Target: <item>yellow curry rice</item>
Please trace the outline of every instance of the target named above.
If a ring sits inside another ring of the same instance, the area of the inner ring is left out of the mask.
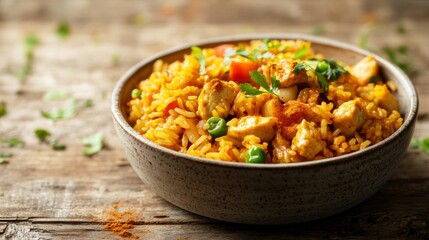
[[[283,163],[308,161],[338,156],[363,149],[388,137],[400,127],[403,121],[400,115],[398,102],[394,95],[396,87],[392,82],[380,77],[376,61],[372,56],[368,56],[351,66],[330,60],[326,60],[312,49],[310,42],[286,40],[257,40],[235,45],[221,45],[217,47],[200,49],[201,57],[195,52],[185,55],[183,59],[169,64],[159,60],[154,64],[152,74],[136,86],[140,94],[129,101],[129,113],[128,120],[135,130],[151,141],[165,147],[195,156],[222,161],[246,162],[246,155],[253,146],[263,150],[265,154],[264,163]],[[226,122],[227,131],[224,136],[214,137],[209,134],[207,120],[212,117],[223,118]],[[272,92],[267,91],[248,74],[252,71],[265,79]],[[245,83],[260,92],[246,91]]]

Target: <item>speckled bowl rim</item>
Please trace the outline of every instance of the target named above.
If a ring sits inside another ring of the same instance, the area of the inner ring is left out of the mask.
[[[114,118],[125,131],[137,140],[157,150],[171,155],[175,157],[183,158],[209,165],[214,165],[226,167],[249,169],[280,169],[305,167],[334,164],[353,158],[360,159],[359,156],[364,155],[384,145],[390,143],[406,129],[412,125],[417,115],[419,102],[416,90],[408,76],[399,68],[378,55],[347,43],[322,37],[293,33],[267,33],[265,34],[254,34],[227,36],[207,39],[180,45],[160,52],[144,59],[133,66],[121,76],[112,93],[112,103],[111,110]],[[121,92],[128,79],[146,65],[151,63],[155,60],[165,56],[191,47],[231,41],[246,41],[265,38],[274,39],[299,39],[350,51],[365,55],[373,55],[382,67],[397,77],[398,81],[402,82],[406,87],[405,91],[411,102],[410,108],[402,125],[397,131],[387,138],[362,150],[340,156],[318,160],[294,163],[256,164],[223,161],[221,160],[213,160],[194,156],[174,151],[156,144],[145,138],[132,128],[120,111],[119,101]]]

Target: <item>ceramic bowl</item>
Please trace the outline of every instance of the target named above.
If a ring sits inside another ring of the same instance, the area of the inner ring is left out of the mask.
[[[181,208],[200,215],[215,219],[239,223],[258,224],[284,224],[304,222],[330,216],[357,205],[378,191],[388,180],[407,148],[412,136],[417,114],[418,102],[416,91],[408,77],[399,69],[379,56],[375,56],[385,77],[395,82],[398,87],[397,97],[400,102],[400,111],[404,119],[403,125],[390,137],[366,149],[342,156],[317,161],[283,164],[248,164],[208,160],[173,151],[155,144],[134,131],[126,120],[126,112],[131,90],[137,86],[138,82],[150,75],[154,63],[158,58],[168,62],[182,59],[184,54],[190,53],[190,46],[210,47],[226,43],[246,42],[253,39],[300,39],[311,41],[314,50],[321,53],[328,59],[336,59],[351,65],[370,53],[351,45],[333,40],[311,36],[292,34],[258,34],[260,35],[226,37],[192,43],[165,51],[145,59],[129,69],[120,79],[113,92],[112,109],[114,125],[128,159],[137,174],[147,186],[164,199]]]

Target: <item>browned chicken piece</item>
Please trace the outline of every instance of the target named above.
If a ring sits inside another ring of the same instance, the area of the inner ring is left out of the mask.
[[[321,138],[319,131],[317,129],[304,119],[298,126],[296,136],[293,138],[291,148],[295,151],[301,156],[307,159],[313,159],[319,152],[323,150],[326,144]]]
[[[278,98],[274,98],[267,101],[262,108],[262,116],[267,117],[277,117],[280,113],[282,109],[282,102]]]
[[[376,61],[373,56],[367,56],[353,66],[351,72],[354,77],[355,75],[356,81],[357,81],[359,85],[364,85],[368,84],[371,78],[372,77],[377,75],[378,71],[378,66]]]
[[[369,119],[362,105],[362,98],[358,98],[353,100],[347,101],[340,105],[338,109],[334,110],[333,114],[335,115],[333,120],[335,128],[339,128],[342,134],[346,136],[352,136],[355,132],[359,130],[364,123]]]
[[[375,102],[378,102],[378,106],[390,112],[394,110],[399,111],[399,103],[397,99],[395,97],[388,89],[386,85],[375,85],[374,90]]]
[[[198,105],[197,114],[203,119],[207,119],[213,116],[224,118],[228,116],[230,112],[232,103],[233,103],[235,97],[239,91],[238,85],[234,82],[230,81],[223,81],[218,79],[214,79],[205,84],[198,98]]]
[[[273,63],[269,65],[269,75],[271,76],[275,76],[277,80],[279,80],[281,84],[281,88],[287,88],[296,85],[296,84],[305,83],[308,81],[308,77],[305,70],[303,70],[296,75],[294,73],[294,69],[297,63],[295,62],[286,61],[282,61],[278,63]]]
[[[251,116],[247,116],[239,119],[236,124],[232,125],[228,127],[227,135],[233,138],[242,140],[245,136],[250,135],[254,135],[260,138],[261,142],[270,142],[274,138],[276,131],[276,124],[277,120],[273,117]]]

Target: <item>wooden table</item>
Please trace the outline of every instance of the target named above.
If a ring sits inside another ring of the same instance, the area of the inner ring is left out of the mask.
[[[377,52],[385,46],[408,45],[413,65],[420,73],[411,79],[416,84],[421,104],[414,137],[429,137],[429,86],[427,82],[429,62],[429,2],[416,0],[406,1],[356,1],[352,0],[340,1],[327,0],[298,2],[269,0],[244,2],[240,0],[194,1],[189,0],[153,1],[60,1],[0,1],[0,102],[7,103],[8,113],[0,119],[0,139],[19,138],[26,144],[19,148],[1,147],[0,152],[12,152],[13,156],[7,159],[9,163],[0,165],[0,239],[118,239],[123,238],[104,229],[114,203],[121,202],[123,211],[130,210],[134,212],[134,227],[130,232],[141,239],[259,239],[263,238],[300,239],[328,238],[333,239],[429,239],[429,156],[410,147],[393,177],[380,192],[358,206],[332,217],[304,224],[281,226],[253,226],[225,223],[198,216],[179,209],[160,198],[141,182],[128,163],[113,129],[110,111],[110,94],[117,80],[131,65],[155,52],[183,43],[210,37],[261,32],[287,32],[310,33],[316,31],[324,36],[356,44],[365,23],[375,21],[374,29],[369,36],[369,45]],[[43,101],[44,94],[50,89],[65,89],[70,96],[77,99],[78,113],[73,119],[54,121],[42,117],[40,113],[62,105],[63,101]],[[29,33],[35,34],[41,43],[34,50],[34,62],[29,76],[21,83],[17,78],[16,72],[24,64],[23,41]],[[83,154],[83,138],[99,131],[104,132],[106,148],[91,158]],[[48,144],[39,142],[33,133],[36,128],[51,130],[52,136],[68,147],[63,151],[54,151]],[[69,22],[71,34],[61,41],[54,30],[62,20]],[[398,35],[397,26],[405,26],[405,33]],[[84,104],[90,98],[94,107],[85,108]]]

